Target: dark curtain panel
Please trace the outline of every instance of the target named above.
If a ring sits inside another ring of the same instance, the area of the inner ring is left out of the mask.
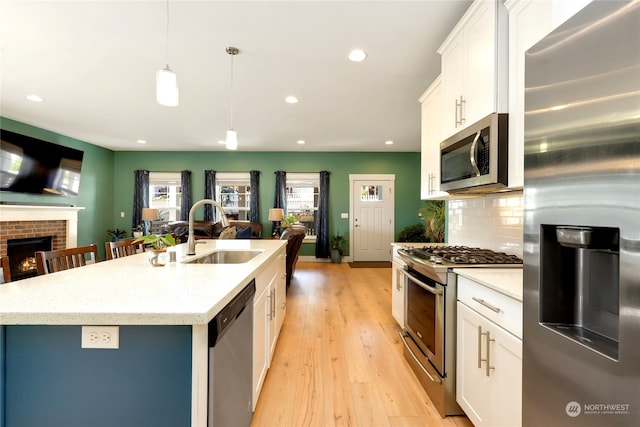
[[[249,220],[256,223],[260,222],[259,217],[259,176],[260,172],[253,169],[250,173],[250,186],[251,190],[250,211],[250,216]]]
[[[286,217],[286,171],[275,171],[276,178],[275,191],[273,207],[276,208],[280,208],[284,209],[284,213]],[[271,235],[275,234],[276,227],[276,223],[272,221],[272,228]]]
[[[142,222],[142,209],[149,207],[149,171],[145,170],[134,170],[134,194],[132,220],[132,229],[143,223],[144,233],[145,235],[149,234],[148,223],[147,221]]]
[[[205,191],[204,198],[207,199],[215,200],[215,191],[216,171],[212,170],[205,170]],[[207,204],[204,207],[204,221],[208,221],[215,222],[215,211],[214,206]]]
[[[329,213],[328,209],[329,191],[329,171],[321,171],[319,179],[319,189],[318,208],[316,222],[316,258],[328,258],[330,255],[329,240]]]
[[[191,188],[191,171],[187,170],[183,170],[181,173],[181,191],[182,195],[181,202],[181,221],[188,221],[189,217],[189,212],[191,208],[192,203]]]

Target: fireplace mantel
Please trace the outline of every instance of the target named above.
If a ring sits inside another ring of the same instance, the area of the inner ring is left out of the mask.
[[[78,212],[85,207],[65,206],[27,205],[8,205],[0,204],[0,221],[4,222],[21,221],[43,221],[62,220],[66,221],[66,247],[77,247],[77,234]]]

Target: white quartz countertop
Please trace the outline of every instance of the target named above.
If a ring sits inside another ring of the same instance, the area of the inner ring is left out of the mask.
[[[77,268],[0,285],[0,324],[121,325],[183,325],[206,324],[270,261],[275,259],[287,241],[275,240],[198,240],[195,256],[186,256],[186,243],[170,249],[176,251],[177,261],[161,267],[153,267],[148,262],[146,253],[139,254]],[[220,249],[241,250],[251,249],[262,251],[259,255],[243,264],[189,264],[185,262]]]
[[[453,272],[483,285],[519,301],[523,301],[523,272],[522,268],[454,268]]]

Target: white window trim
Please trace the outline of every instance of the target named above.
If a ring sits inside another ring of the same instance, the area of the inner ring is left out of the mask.
[[[291,182],[295,184],[300,183],[302,184],[307,183],[317,185],[318,189],[320,185],[320,172],[312,173],[292,173],[286,172],[286,186],[290,186]],[[315,234],[311,235],[305,235],[303,242],[310,243],[316,242],[316,235]],[[313,206],[312,208],[315,213],[319,207]]]

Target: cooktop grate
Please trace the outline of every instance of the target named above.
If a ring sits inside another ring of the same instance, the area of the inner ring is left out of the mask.
[[[444,246],[430,247],[426,246],[422,248],[414,248],[409,251],[413,256],[438,263],[467,264],[522,264],[522,259],[514,255],[510,255],[503,252],[496,252],[492,250],[462,246]]]

